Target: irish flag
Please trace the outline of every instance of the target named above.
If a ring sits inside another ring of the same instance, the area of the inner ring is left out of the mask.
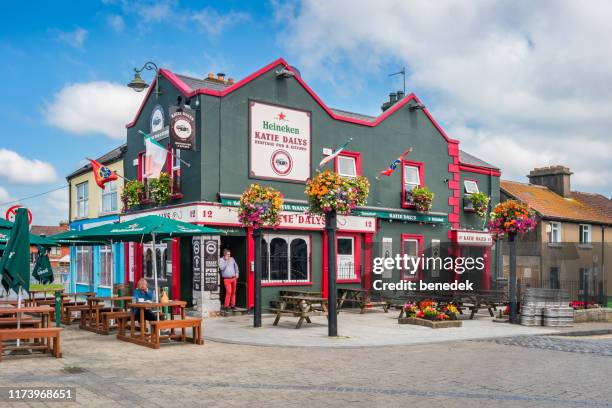
[[[331,161],[341,153],[347,146],[352,140],[352,138],[349,138],[347,142],[345,143],[330,155],[327,156],[322,159],[318,167],[323,167],[323,166]]]
[[[167,150],[150,136],[145,136],[145,150],[146,148],[145,159],[144,176],[147,178],[158,178],[166,161],[167,155]]]

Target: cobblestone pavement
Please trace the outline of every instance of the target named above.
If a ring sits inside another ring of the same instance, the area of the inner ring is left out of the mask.
[[[575,353],[589,353],[602,356],[612,357],[612,336],[592,336],[588,338],[574,337],[546,336],[517,336],[513,337],[485,340],[499,344],[551,350]]]
[[[512,346],[491,341],[464,341],[406,346],[346,349],[260,347],[208,342],[203,346],[184,344],[167,345],[158,351],[116,340],[113,336],[101,336],[75,329],[67,329],[63,338],[64,359],[56,359],[44,356],[10,357],[0,362],[0,386],[76,386],[77,404],[48,403],[49,406],[126,407],[190,406],[199,407],[321,407],[325,406],[444,407],[612,407],[612,357],[592,353],[569,353],[539,348]],[[86,370],[79,374],[71,374],[77,367]],[[14,407],[23,407],[29,404],[15,403]]]

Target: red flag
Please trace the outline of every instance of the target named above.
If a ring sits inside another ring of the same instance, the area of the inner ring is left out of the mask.
[[[397,165],[401,163],[404,159],[413,149],[412,147],[407,150],[399,157],[392,162],[387,169],[384,170],[379,173],[379,176],[389,176],[394,172],[397,167]]]
[[[116,173],[100,163],[94,160],[90,159],[96,182],[101,189],[104,189],[104,184],[111,181],[116,180],[118,177]]]

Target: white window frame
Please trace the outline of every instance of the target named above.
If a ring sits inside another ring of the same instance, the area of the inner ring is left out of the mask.
[[[403,179],[404,186],[404,190],[407,191],[412,191],[415,187],[419,187],[421,184],[420,174],[420,170],[419,166],[417,166],[409,164],[404,164],[404,181]],[[407,181],[406,177],[408,174],[407,168],[412,168],[416,170],[416,176],[417,180],[416,183],[412,181]],[[413,187],[409,189],[405,187],[409,185]]]
[[[83,218],[88,216],[88,212],[89,190],[88,185],[90,184],[86,181],[76,185],[76,212],[77,218]],[[81,188],[82,190],[82,194],[78,193]]]
[[[478,182],[477,182],[473,180],[464,180],[464,190],[466,194],[470,194],[479,193],[479,191]],[[467,186],[469,185],[470,187]]]
[[[336,261],[337,268],[336,269],[336,279],[341,281],[350,280],[355,280],[359,278],[357,273],[355,261],[355,246],[356,244],[354,236],[337,236],[336,239],[338,241],[342,239],[347,239],[351,241],[351,258],[352,258],[350,262],[352,266],[352,273],[345,274],[341,275],[341,271],[339,265],[340,265],[339,258],[340,254],[336,251],[337,260]]]
[[[92,279],[93,257],[93,248],[90,246],[75,246],[75,258],[74,262],[75,268],[75,279],[77,284],[90,285],[94,283],[90,281]],[[86,254],[89,258],[89,270],[85,271],[85,262],[84,262]],[[85,275],[87,278],[86,280],[82,280]]]
[[[60,247],[58,247],[54,246],[50,248],[49,254],[52,255],[57,256],[61,255],[61,251]]]
[[[111,288],[112,277],[111,279],[112,269],[111,262],[113,262],[112,255],[111,246],[100,246],[99,253],[100,262],[99,263],[100,267],[99,270],[99,282],[98,287],[107,288]]]
[[[402,257],[406,256],[408,260],[409,259],[414,258],[418,258],[420,253],[419,240],[414,238],[403,238],[401,244]],[[403,271],[402,275],[402,279],[416,279],[418,276],[418,271],[415,271],[413,275],[412,271],[409,269]],[[406,246],[406,242],[414,242],[416,250],[416,254],[414,255],[408,254],[405,250]],[[408,264],[411,265],[411,263]]]
[[[100,211],[101,214],[110,214],[118,212],[118,195],[117,184],[116,179],[112,181],[108,182],[104,185],[104,189],[101,190],[101,194]],[[108,210],[104,208],[105,199],[110,196],[111,209]],[[114,210],[112,208],[114,202]]]
[[[338,164],[337,162],[338,174],[339,174],[343,176],[350,177],[357,177],[357,162],[356,157],[344,155],[341,154],[337,156]],[[345,173],[341,171],[341,162],[342,160],[346,160],[352,162],[352,164],[353,174]]]
[[[267,251],[268,257],[263,261],[268,263],[267,264],[268,277],[262,276],[262,283],[268,284],[289,283],[311,283],[311,246],[310,237],[307,235],[295,235],[273,234],[264,234],[265,243],[263,244],[267,246]],[[284,280],[274,280],[270,279],[271,268],[270,255],[270,242],[276,238],[284,239],[287,244],[287,264],[289,269],[288,274],[288,279]],[[291,279],[291,242],[297,239],[301,239],[305,241],[307,247],[306,268],[307,274],[306,279]]]
[[[562,238],[561,237],[561,223],[556,221],[550,221],[549,224],[550,230],[548,234],[548,242],[553,244],[557,243],[561,243]]]
[[[579,243],[582,244],[591,244],[592,242],[592,226],[589,224],[580,224],[579,227]],[[585,237],[585,232],[586,234],[586,240]]]

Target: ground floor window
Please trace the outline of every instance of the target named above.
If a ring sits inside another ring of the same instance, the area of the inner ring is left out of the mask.
[[[408,259],[415,258],[419,257],[423,250],[423,243],[424,239],[422,235],[402,234],[401,238],[402,258],[403,260],[405,255]],[[413,271],[409,269],[403,269],[402,274],[402,279],[417,279],[421,270]],[[409,265],[413,265],[410,262]]]
[[[166,270],[167,250],[166,245],[157,245],[155,251],[156,262],[157,270],[157,278],[160,280],[166,280]],[[145,279],[154,279],[153,269],[154,271],[153,250],[153,245],[145,245],[143,252],[143,271]]]
[[[557,267],[551,267],[550,270],[550,274],[549,278],[550,288],[553,289],[560,289],[560,283],[559,268]]]
[[[112,278],[111,280],[112,272],[112,254],[110,246],[100,246],[100,279],[99,286],[111,287],[112,282]]]
[[[262,244],[263,265],[262,278],[262,282],[267,283],[291,283],[310,282],[310,241],[308,236],[276,235],[270,234],[263,237]]]
[[[356,251],[355,247],[356,243],[354,237],[337,237],[337,280],[356,280],[358,277],[355,260],[355,255]]]
[[[92,259],[92,247],[88,246],[79,246],[75,248],[75,258],[76,278],[76,282],[82,284],[91,284],[92,268],[93,264]]]

